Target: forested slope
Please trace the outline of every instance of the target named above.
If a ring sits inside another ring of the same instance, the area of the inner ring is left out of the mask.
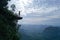
[[[16,16],[18,15],[14,15],[14,13],[6,8],[6,6],[8,3],[6,2],[10,0],[0,0],[0,40],[19,40],[17,29],[16,24],[17,20],[21,19],[23,18]]]

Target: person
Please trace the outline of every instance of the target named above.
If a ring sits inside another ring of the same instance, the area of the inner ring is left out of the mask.
[[[19,15],[22,15],[20,14],[21,12],[20,10],[18,16],[21,20],[23,18]]]
[[[20,15],[20,10],[19,12],[19,17]]]

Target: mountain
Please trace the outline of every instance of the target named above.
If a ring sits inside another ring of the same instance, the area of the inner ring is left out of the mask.
[[[47,27],[42,33],[43,35],[43,39],[46,40],[60,40],[60,27]]]
[[[21,40],[49,40],[44,37],[48,36],[49,38],[52,37],[53,34],[56,35],[56,32],[60,33],[60,32],[57,32],[60,31],[59,29],[56,29],[56,28],[60,28],[60,27],[57,26],[48,26],[48,25],[21,25],[21,27],[20,28],[19,31],[21,33]],[[47,30],[48,28],[49,30]],[[54,31],[54,33],[52,31]],[[50,37],[49,35],[51,35]],[[52,33],[50,34],[50,33]],[[51,31],[50,30],[51,30]],[[56,30],[57,30],[57,31]],[[56,31],[56,32],[55,31]],[[49,33],[48,33],[49,32]],[[55,33],[55,34],[54,33]],[[60,34],[59,34],[60,35]],[[54,36],[53,37],[54,37]]]
[[[47,35],[47,32],[49,32],[48,35],[50,38],[49,33],[51,33],[52,36],[54,34],[55,35],[55,34],[50,32],[49,30],[54,31],[56,30],[55,27],[57,28],[60,28],[55,26],[48,26],[48,25],[21,25],[19,32],[21,33],[21,36],[22,36],[21,40],[45,40],[44,34],[45,36]],[[49,29],[48,31],[47,29]],[[46,35],[45,34],[46,33]],[[58,30],[57,30],[58,31]],[[47,32],[46,32],[47,31]]]
[[[41,32],[47,27],[49,26],[45,25],[21,25],[19,32],[20,32],[22,36],[21,40],[35,40],[39,38],[41,36]]]

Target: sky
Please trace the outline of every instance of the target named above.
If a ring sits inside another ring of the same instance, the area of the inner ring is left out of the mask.
[[[13,0],[7,3],[10,3],[8,4],[9,8],[9,10],[11,10],[10,7],[11,4],[15,4],[16,6],[16,11],[14,12],[18,13],[18,11],[21,11],[21,15],[23,18],[23,19],[18,21],[18,24],[28,24],[39,25],[43,24],[44,25],[60,25],[60,0]]]

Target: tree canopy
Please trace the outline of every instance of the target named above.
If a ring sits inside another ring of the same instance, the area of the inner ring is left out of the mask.
[[[6,7],[8,3],[8,1],[11,1],[9,0],[0,0],[0,40],[19,40],[19,37],[17,31],[16,23],[15,23],[18,19],[22,19],[21,18],[13,14],[15,13],[11,11],[6,8]]]

